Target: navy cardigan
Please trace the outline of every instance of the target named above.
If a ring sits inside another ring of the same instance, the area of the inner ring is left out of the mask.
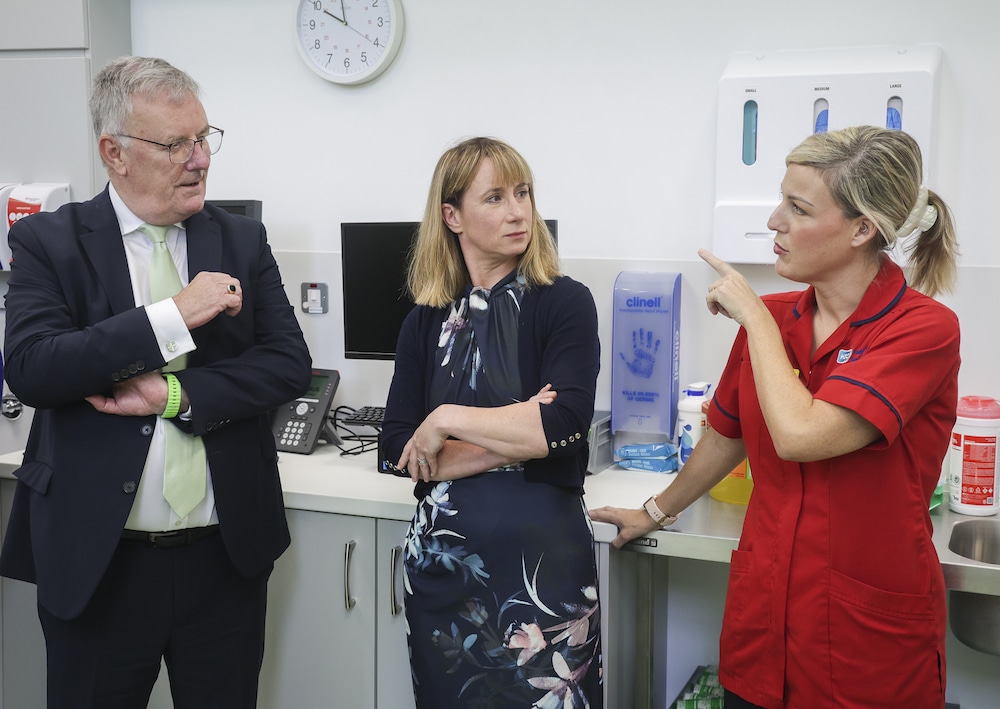
[[[558,395],[552,404],[540,405],[543,427],[549,446],[548,457],[524,462],[528,480],[582,489],[589,455],[587,436],[593,416],[597,377],[600,365],[600,346],[597,331],[597,313],[593,298],[587,286],[563,275],[550,286],[532,287],[525,291],[519,316],[518,347],[522,400],[527,400],[549,382]],[[449,308],[417,306],[410,312],[401,329],[397,345],[394,374],[388,397],[382,434],[384,457],[393,464],[397,462],[407,441],[428,414],[428,389],[442,322]],[[429,486],[419,482],[414,494],[421,499]]]

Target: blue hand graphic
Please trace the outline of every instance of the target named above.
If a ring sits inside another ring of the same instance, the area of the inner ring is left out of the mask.
[[[659,338],[654,343],[652,332],[647,332],[640,328],[638,332],[633,331],[632,335],[633,343],[633,358],[630,363],[623,352],[619,353],[623,361],[625,361],[628,368],[634,375],[647,379],[651,377],[656,362],[655,355],[660,344]]]

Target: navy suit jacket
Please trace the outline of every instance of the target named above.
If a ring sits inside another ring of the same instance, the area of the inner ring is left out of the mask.
[[[54,615],[70,620],[83,610],[105,572],[118,543],[138,487],[156,417],[126,417],[98,413],[83,397],[109,391],[114,383],[165,365],[144,310],[135,306],[123,240],[107,189],[94,199],[19,220],[8,233],[13,257],[6,304],[6,374],[9,387],[25,404],[36,408],[28,439],[0,561],[0,574],[36,583],[39,602]],[[246,576],[265,571],[289,544],[271,424],[271,411],[305,392],[311,379],[311,359],[260,223],[210,206],[185,221],[190,278],[202,271],[221,271],[240,279],[244,305],[236,318],[221,314],[192,333],[197,349],[188,355],[187,369],[176,373],[193,406],[189,431],[203,438],[211,471],[223,541],[235,566]]]

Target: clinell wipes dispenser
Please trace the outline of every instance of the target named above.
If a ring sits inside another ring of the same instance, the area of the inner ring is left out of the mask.
[[[611,430],[615,438],[616,454],[625,445],[633,446],[627,449],[636,453],[634,446],[648,445],[650,455],[633,456],[635,459],[646,458],[676,457],[675,436],[679,382],[680,275],[676,273],[622,271],[615,281],[613,312]],[[674,450],[665,456],[651,454],[665,450],[665,443]]]

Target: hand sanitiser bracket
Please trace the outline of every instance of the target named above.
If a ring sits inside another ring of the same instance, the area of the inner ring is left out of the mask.
[[[768,218],[778,202],[786,154],[810,134],[857,125],[874,125],[905,130],[917,141],[923,154],[925,182],[930,182],[934,165],[934,131],[941,49],[930,44],[905,48],[887,47],[739,53],[732,56],[720,80],[717,131],[716,194],[712,250],[723,259],[738,263],[774,263],[772,233],[767,227]]]

